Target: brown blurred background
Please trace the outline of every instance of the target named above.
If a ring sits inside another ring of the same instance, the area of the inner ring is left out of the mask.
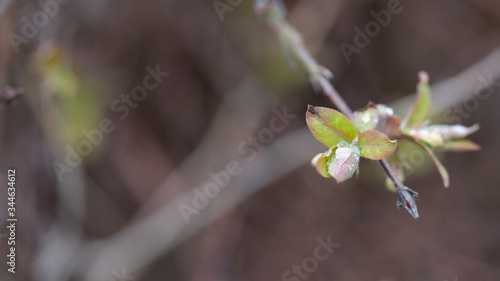
[[[383,170],[375,161],[361,160],[360,177],[341,184],[319,176],[309,163],[312,156],[326,149],[306,130],[304,116],[308,104],[334,107],[325,96],[315,93],[305,72],[285,55],[275,34],[253,11],[253,1],[100,0],[20,1],[0,0],[0,89],[10,86],[24,93],[13,103],[0,105],[0,180],[1,266],[0,280],[94,281],[125,280],[362,280],[387,281],[500,280],[500,194],[498,174],[500,164],[499,89],[495,83],[484,90],[481,78],[500,82],[500,2],[493,0],[400,0],[401,13],[393,14],[389,23],[348,63],[341,50],[342,41],[354,46],[355,26],[362,28],[375,18],[371,14],[388,8],[393,1],[302,0],[285,2],[290,23],[302,33],[305,42],[316,59],[332,71],[334,85],[352,108],[361,108],[371,101],[395,106],[396,112],[405,113],[407,104],[400,101],[414,93],[418,70],[426,70],[436,87],[435,122],[460,121],[463,125],[481,124],[481,129],[469,138],[483,146],[480,152],[439,154],[451,176],[451,188],[443,188],[437,171],[427,160],[418,166],[405,183],[420,194],[418,203],[421,219],[415,220],[404,210],[395,209],[396,195],[385,188]],[[16,274],[7,271],[7,172],[11,168],[16,168]],[[228,170],[228,163],[236,172],[207,205],[189,216],[186,224],[183,206],[193,206],[196,190],[216,181],[209,174]],[[304,276],[283,273],[313,256],[319,240],[328,238],[341,246]],[[124,100],[158,68],[166,74],[136,102]],[[79,148],[89,152],[74,168],[67,163],[68,151]],[[114,128],[91,145],[86,133],[100,129],[103,122]],[[292,115],[279,131],[268,129],[282,110]],[[213,3],[228,10],[218,13]]]

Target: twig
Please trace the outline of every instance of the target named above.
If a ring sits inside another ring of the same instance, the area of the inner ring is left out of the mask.
[[[304,67],[311,77],[311,81],[314,86],[318,86],[323,92],[335,104],[338,109],[350,119],[353,117],[353,112],[337,91],[330,81],[326,78],[332,78],[333,75],[325,68],[317,63],[304,45],[300,35],[285,19],[285,12],[278,0],[267,1],[265,8],[256,11],[263,16],[266,21],[273,29],[282,42],[284,48],[292,52],[295,57]],[[398,178],[388,163],[386,159],[380,161],[380,162],[388,176],[392,180],[399,191],[403,190],[404,186]]]
[[[270,1],[264,10],[258,11],[263,16],[265,20],[271,27],[280,39],[286,51],[290,51],[295,57],[304,67],[310,76],[311,81],[315,87],[319,87],[331,100],[341,112],[345,114],[348,118],[352,118],[352,111],[347,104],[329,81],[333,76],[329,70],[317,63],[304,44],[300,34],[287,22],[284,16],[285,12],[276,1]]]

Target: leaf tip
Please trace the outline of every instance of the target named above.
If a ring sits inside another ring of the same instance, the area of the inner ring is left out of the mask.
[[[449,182],[450,184],[449,177],[447,176],[445,177],[443,177],[443,184],[445,188],[449,188]]]
[[[480,125],[477,123],[476,123],[470,127],[469,128],[469,134],[471,134],[479,130],[480,129]]]
[[[308,105],[308,107],[307,111],[313,114],[318,114],[318,113],[315,108],[314,106],[310,105]]]

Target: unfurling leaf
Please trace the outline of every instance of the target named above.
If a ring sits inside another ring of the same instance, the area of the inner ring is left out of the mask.
[[[419,77],[420,81],[417,87],[417,97],[414,103],[407,114],[402,124],[402,128],[410,128],[415,127],[419,125],[426,120],[429,111],[430,103],[430,98],[431,94],[429,85],[428,84],[428,74],[423,71],[419,73]]]
[[[466,151],[476,151],[480,150],[480,146],[477,144],[469,140],[464,139],[462,140],[454,140],[445,142],[442,146],[445,150],[453,151],[457,152]]]
[[[416,143],[422,148],[426,151],[433,161],[437,168],[442,178],[443,183],[445,187],[449,187],[449,175],[446,169],[439,160],[428,145],[417,140],[415,140],[415,144]]]
[[[402,206],[404,206],[407,211],[416,219],[420,218],[419,217],[418,211],[415,200],[418,196],[418,193],[414,191],[407,187],[406,187],[402,190],[398,191],[397,197],[397,201],[396,205],[398,208]]]
[[[394,152],[397,146],[397,140],[391,141],[384,133],[374,130],[368,130],[358,135],[358,143],[361,147],[361,157],[367,158],[375,160],[379,160],[383,159],[388,156]]]
[[[354,126],[346,116],[335,110],[323,107],[316,107],[309,105],[306,115],[306,121],[309,128],[313,134],[317,139],[328,147],[334,147],[341,141],[345,141],[348,143],[355,139],[357,134]]]
[[[391,116],[395,115],[394,114],[394,110],[386,105],[382,104],[377,104],[376,107],[379,115],[379,119]]]
[[[411,137],[422,141],[431,146],[441,146],[449,140],[458,139],[466,137],[466,136],[475,132],[479,129],[479,125],[477,124],[470,127],[466,127],[462,125],[435,125],[418,128],[409,130],[406,134]]]
[[[352,176],[357,169],[359,164],[360,154],[360,148],[356,145],[348,145],[345,143],[339,145],[334,154],[331,158],[328,164],[328,173],[339,182],[342,182],[352,177]]]
[[[361,133],[367,130],[375,129],[379,121],[383,118],[387,118],[393,116],[394,110],[386,105],[380,104],[374,104],[373,102],[369,102],[367,106],[364,108],[355,112],[353,119],[353,123],[359,133]]]
[[[371,102],[365,108],[360,111],[356,111],[354,114],[353,123],[357,130],[357,131],[361,133],[367,130],[373,129],[377,126],[379,119],[378,112],[375,104]]]

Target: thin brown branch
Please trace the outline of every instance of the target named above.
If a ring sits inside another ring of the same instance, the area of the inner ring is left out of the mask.
[[[304,44],[300,34],[287,22],[284,16],[284,11],[280,10],[280,6],[274,1],[270,1],[265,10],[261,12],[261,13],[266,21],[271,27],[279,38],[286,52],[290,52],[300,63],[303,66],[310,76],[311,81],[315,87],[319,87],[331,100],[340,111],[345,114],[348,118],[352,118],[352,110],[343,99],[329,80],[328,79],[334,78],[330,71],[317,63]]]
[[[331,78],[331,73],[325,68],[317,63],[305,46],[299,33],[286,21],[283,10],[280,10],[280,5],[275,1],[270,1],[267,5],[266,10],[261,12],[266,20],[281,40],[284,48],[289,49],[304,67],[309,74],[313,85],[318,86],[325,93],[341,112],[345,114],[350,120],[354,116],[351,109],[343,99],[332,84],[327,78]],[[399,191],[403,190],[404,186],[398,178],[388,163],[386,159],[380,161],[380,162],[388,176],[392,180]]]

